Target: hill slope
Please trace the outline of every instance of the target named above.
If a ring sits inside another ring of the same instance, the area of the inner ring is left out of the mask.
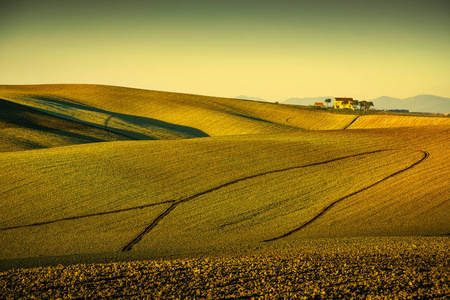
[[[0,98],[39,110],[47,114],[93,126],[134,139],[178,139],[215,136],[253,134],[265,134],[295,132],[299,130],[322,130],[343,129],[352,124],[348,129],[359,128],[421,126],[450,124],[450,118],[438,118],[434,119],[414,116],[403,116],[401,122],[397,116],[388,116],[396,122],[387,121],[379,116],[362,116],[353,124],[357,115],[333,113],[306,107],[222,98],[218,98],[194,95],[133,89],[120,87],[93,85],[40,85],[36,86],[0,86]]]
[[[109,132],[102,129],[63,119],[51,116],[25,106],[19,105],[9,101],[0,100],[0,152],[36,149],[86,143],[122,140],[128,139],[127,137]]]
[[[362,129],[385,128],[412,127],[423,127],[445,125],[450,125],[450,117],[434,116],[422,116],[403,114],[381,114],[377,114],[361,116],[354,120],[347,129]]]
[[[307,238],[448,235],[450,231],[449,149],[450,133],[449,118],[435,118],[376,115],[362,116],[333,114],[318,110],[266,103],[94,85],[45,85],[41,86],[1,86],[0,135],[4,142],[0,159],[0,244],[0,264],[14,264],[25,258],[43,258],[74,255],[95,255],[103,259],[112,253],[118,257],[141,255],[152,257],[193,253],[212,253],[219,249],[238,252],[263,247],[276,247],[286,242],[295,245]],[[351,123],[350,130],[341,130]]]
[[[297,107],[242,100],[143,90],[119,87],[92,85],[40,85],[36,86],[0,86],[0,95],[3,99],[38,108],[48,113],[94,125],[123,134],[127,134],[140,139],[170,139],[227,135],[282,133],[297,131],[303,129],[322,130],[343,128],[353,120],[355,116],[339,115],[302,109]]]
[[[450,135],[449,128],[436,126],[430,128],[377,130],[323,131],[276,135],[229,137],[167,141],[121,141],[1,154],[0,192],[7,201],[1,201],[0,239],[5,246],[0,253],[2,259],[108,252],[127,250],[163,255],[169,253],[181,253],[250,244],[264,244],[264,240],[290,235],[280,240],[310,237],[401,235],[441,235],[450,233],[450,210],[448,185],[450,154],[446,147]],[[331,204],[331,208],[304,229],[295,231]]]

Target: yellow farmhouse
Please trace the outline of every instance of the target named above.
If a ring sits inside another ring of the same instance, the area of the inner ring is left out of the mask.
[[[354,98],[347,98],[343,97],[345,98],[335,98],[334,100],[333,107],[337,109],[350,109],[354,110],[354,107],[352,103],[353,99]]]

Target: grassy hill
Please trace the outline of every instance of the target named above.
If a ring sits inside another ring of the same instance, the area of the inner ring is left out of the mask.
[[[180,251],[197,247],[224,246],[235,243],[257,243],[280,236],[299,227],[327,206],[343,197],[348,197],[307,228],[294,234],[293,237],[380,235],[439,235],[449,233],[448,192],[447,186],[449,153],[442,150],[448,141],[449,129],[440,127],[426,130],[405,129],[386,132],[348,131],[331,131],[261,136],[246,136],[168,141],[129,141],[102,143],[20,152],[3,153],[1,157],[0,191],[6,201],[1,202],[1,238],[7,245],[0,254],[4,258],[120,251],[161,213],[175,205],[168,215],[136,245],[135,249],[155,252]],[[393,177],[388,177],[417,163],[421,163]],[[431,154],[423,162],[423,150]],[[364,226],[354,227],[355,222],[361,222]],[[365,187],[371,188],[352,195]]]
[[[210,97],[194,95],[134,89],[119,87],[92,85],[39,85],[37,86],[0,86],[0,95],[3,99],[37,108],[49,113],[98,126],[124,134],[128,134],[137,138],[158,139],[170,139],[227,135],[260,134],[291,132],[303,129],[312,130],[341,129],[347,125],[353,120],[354,116],[339,115],[313,111],[294,106],[289,106],[243,100]]]
[[[418,127],[442,125],[450,125],[450,117],[434,116],[407,115],[403,114],[382,114],[378,113],[378,114],[365,115],[356,119],[348,128],[351,129],[362,129],[385,128],[410,127]]]
[[[0,100],[0,152],[26,150],[71,145],[76,144],[120,140],[125,140],[129,138],[91,126],[55,117],[9,101]]]
[[[213,136],[280,133],[295,132],[299,130],[332,130],[345,128],[358,116],[349,114],[332,113],[307,107],[222,98],[185,94],[96,85],[30,85],[28,86],[0,86],[0,98],[37,109],[48,114],[93,126],[135,139],[178,139]],[[398,122],[398,116],[390,115],[386,122],[386,116],[365,116],[359,117],[356,124],[352,124],[352,128],[395,127],[450,124],[450,118],[435,118],[412,116],[402,116],[403,121]]]
[[[0,108],[0,133],[4,142],[0,159],[0,244],[0,267],[5,268],[62,261],[81,262],[89,260],[156,258],[197,254],[210,255],[218,252],[249,253],[262,248],[274,254],[289,245],[293,249],[311,239],[408,236],[413,237],[450,235],[450,169],[450,126],[446,122],[403,127],[371,128],[383,123],[385,115],[361,116],[347,129],[343,131],[356,117],[290,106],[239,100],[91,85],[46,85],[42,86],[4,86],[0,88]]]

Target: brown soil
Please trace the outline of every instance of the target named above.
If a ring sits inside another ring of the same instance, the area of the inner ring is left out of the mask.
[[[282,249],[268,249],[247,254],[164,260],[117,262],[102,264],[84,264],[11,270],[0,273],[0,298],[5,299],[32,298],[43,299],[112,299],[307,299],[358,299],[362,298],[383,299],[444,299],[450,296],[450,264],[448,259],[449,247],[448,237],[416,238],[386,238],[323,240],[306,240],[303,245],[283,245]]]

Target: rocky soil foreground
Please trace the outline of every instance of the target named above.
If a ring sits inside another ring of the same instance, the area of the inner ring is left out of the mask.
[[[14,269],[0,272],[0,299],[36,298],[41,299],[99,299],[103,298],[150,299],[291,299],[369,298],[374,299],[450,299],[450,282],[449,237],[440,238],[384,238],[373,240],[343,240],[331,242],[319,242],[306,245],[274,248],[257,251],[253,254],[247,253],[184,258],[118,262],[94,264],[60,265],[27,269]]]

